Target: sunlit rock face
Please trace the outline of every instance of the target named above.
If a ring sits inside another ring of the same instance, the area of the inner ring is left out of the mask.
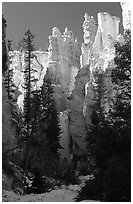
[[[131,29],[131,10],[132,6],[131,8],[131,2],[122,2],[120,3],[122,8],[123,23],[124,30],[129,29]]]
[[[68,28],[65,28],[65,31],[62,35],[58,28],[56,28],[56,27],[52,29],[52,34],[49,38],[49,49],[48,47],[49,53],[49,69],[50,73],[55,79],[62,87],[67,96],[68,94],[69,96],[70,89],[72,92],[73,87],[73,83],[76,75],[80,67],[80,60],[81,50],[78,42],[77,39],[75,39],[73,34],[72,31],[69,31]]]
[[[16,51],[10,51],[9,54],[10,58],[12,58],[12,62],[10,64],[10,68],[12,68],[14,72],[14,83],[18,86],[22,83],[23,77],[22,71],[23,71],[25,64],[25,54],[24,52]],[[41,78],[43,78],[46,73],[47,67],[49,61],[48,60],[48,53],[43,51],[35,51],[33,52],[34,58],[32,59],[31,66],[34,70],[37,70],[37,73],[34,74],[35,78],[37,78],[39,82],[37,83],[41,83],[42,82]]]
[[[98,13],[98,30],[101,31],[102,36],[100,37],[102,37],[101,41],[101,45],[105,48],[108,44],[108,36],[110,36],[114,39],[116,38],[119,33],[119,23],[120,21],[118,17],[112,16],[108,13],[106,12],[102,13]]]
[[[107,72],[111,72],[112,68],[114,68],[114,55],[115,57],[114,43],[115,43],[119,33],[119,22],[120,22],[118,18],[114,16],[112,16],[106,12],[102,13],[98,13],[98,27],[97,32],[95,36],[95,39],[92,46],[89,49],[90,55],[88,56],[88,60],[86,60],[86,65],[89,61],[90,65],[90,72],[91,72],[98,68],[102,70],[104,75],[105,81],[105,86],[108,86],[110,83],[110,77],[107,76],[110,75],[106,73],[106,70],[111,70]],[[85,111],[86,106],[88,98],[92,98],[89,96],[94,94],[92,93],[91,92],[91,81],[89,81],[88,84],[88,88],[86,92],[85,100],[84,115],[87,115],[88,113],[88,109]],[[84,56],[84,53],[81,54]]]
[[[24,82],[23,73],[24,72],[22,72],[26,64],[25,63],[25,54],[24,52],[16,51],[10,51],[8,54],[11,59],[10,68],[11,69],[12,67],[13,71],[13,81],[15,84],[17,88],[16,93],[15,92],[18,101],[18,105],[20,109],[24,109],[23,108],[24,90],[22,86],[23,82]],[[37,81],[35,82],[37,83],[33,85],[38,88],[42,85],[44,76],[45,76],[49,60],[48,59],[48,53],[43,51],[36,51],[32,54],[34,54],[34,58],[32,60],[31,66],[34,70],[38,71],[34,73],[34,76]]]
[[[69,98],[75,86],[75,78],[80,68],[80,62],[81,48],[76,38],[75,40],[73,33],[66,28],[65,27],[65,31],[62,35],[58,28],[57,29],[56,27],[52,29],[52,34],[49,38],[49,63],[48,68],[49,74],[53,84],[54,84],[54,97],[56,102],[57,108],[57,109],[60,113],[60,117],[61,131],[62,131],[61,135],[61,139],[60,141],[63,148],[60,153],[61,153],[61,159],[65,158],[69,160],[70,158],[70,151],[69,146],[70,142],[69,121],[69,113],[70,107]]]
[[[81,64],[82,68],[83,67],[90,63],[91,54],[92,46],[95,40],[95,38],[97,31],[97,26],[93,16],[90,17],[86,12],[84,16],[85,20],[83,24],[83,30],[84,34],[83,38],[84,42],[82,45],[81,50],[82,48]]]
[[[100,67],[103,66],[106,56],[106,55],[110,55],[112,50],[111,51],[110,50],[113,46],[114,39],[115,40],[119,33],[119,18],[112,16],[106,12],[102,13],[98,13],[98,27],[97,27],[93,17],[89,17],[86,19],[87,13],[85,16],[85,20],[83,24],[84,38],[84,42],[82,45],[82,56],[81,58],[82,66],[85,66],[90,63],[93,68],[94,66],[94,64],[98,63],[98,58],[100,63],[99,65]],[[88,36],[86,40],[86,31],[87,33],[86,29],[89,30],[89,35]],[[109,51],[110,53],[107,53],[107,49]],[[86,26],[86,22],[87,24],[87,29]]]

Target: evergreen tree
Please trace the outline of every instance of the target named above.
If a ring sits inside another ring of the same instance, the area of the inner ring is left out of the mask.
[[[15,98],[14,93],[16,89],[16,87],[14,83],[13,82],[13,69],[10,65],[12,62],[13,57],[9,54],[10,51],[13,51],[12,46],[12,41],[10,40],[9,39],[7,45],[8,49],[8,54],[9,66],[5,74],[5,81],[4,79],[5,86],[9,100],[13,101],[11,102],[15,101]]]
[[[5,78],[4,82],[7,93],[8,98],[9,100],[10,106],[10,110],[12,115],[12,119],[11,124],[14,125],[15,125],[16,130],[16,134],[18,133],[19,127],[19,117],[17,107],[17,100],[15,95],[16,87],[16,86],[13,80],[13,67],[9,65],[12,64],[13,56],[11,52],[13,51],[12,44],[13,41],[9,40],[8,41],[7,45],[8,49],[8,54],[9,66],[5,74]]]
[[[9,39],[7,41],[8,52],[13,51],[13,41]]]
[[[113,105],[110,109],[110,112],[106,116],[102,107],[102,100],[103,96],[102,92],[104,93],[102,86],[102,79],[100,74],[96,75],[98,76],[95,88],[95,92],[97,96],[98,100],[96,104],[96,108],[93,113],[91,118],[92,120],[92,126],[90,130],[89,136],[90,140],[89,146],[94,144],[95,150],[97,163],[101,167],[103,163],[107,166],[107,159],[113,155],[117,156],[123,153],[130,152],[130,141],[131,107],[131,57],[130,50],[131,52],[130,43],[131,38],[129,30],[125,34],[125,43],[122,45],[118,43],[115,46],[116,52],[116,56],[114,60],[117,67],[113,69],[111,77],[114,87],[117,91],[114,97],[113,101]],[[92,140],[95,138],[95,141]],[[95,80],[95,75],[94,78]]]
[[[26,30],[28,31],[26,32],[22,42],[24,53],[25,51],[25,64],[23,72],[24,76],[24,82],[23,86],[24,90],[24,102],[22,124],[22,129],[23,129],[22,133],[22,137],[26,146],[25,154],[24,169],[26,173],[28,169],[29,158],[30,146],[31,137],[30,139],[31,129],[31,107],[32,109],[31,104],[32,96],[33,84],[35,80],[34,75],[35,71],[32,67],[32,62],[34,47],[33,43],[34,37],[30,30]]]
[[[4,77],[4,74],[8,67],[6,63],[7,63],[7,54],[6,39],[6,29],[7,25],[6,20],[2,14],[2,73]]]
[[[60,137],[59,135],[60,135],[59,119],[59,115],[57,111],[55,102],[53,96],[53,88],[50,79],[45,79],[43,86],[43,95],[45,95],[45,99],[43,99],[46,105],[45,104],[46,112],[45,111],[46,116],[45,120],[47,124],[45,135],[46,133],[46,138],[50,147],[51,152],[57,154],[59,149],[61,148],[59,141]]]
[[[108,130],[108,126],[106,122],[105,115],[104,105],[105,101],[103,101],[103,100],[105,93],[104,80],[103,78],[104,74],[102,70],[101,69],[97,69],[93,71],[92,76],[92,83],[94,94],[94,96],[93,101],[94,99],[93,111],[91,115],[91,123],[92,123],[88,131],[88,150],[90,155],[95,162],[95,165],[99,168],[103,167],[105,162],[104,161],[106,157],[107,157],[106,154],[108,155],[109,147],[106,143],[103,152],[100,146],[101,142],[105,136],[108,137],[108,133],[107,135]],[[104,143],[102,144],[103,146],[104,144]]]
[[[7,93],[7,95],[10,100],[14,100],[15,98],[14,97],[14,93],[16,89],[15,84],[13,82],[13,71],[12,67],[9,67],[6,72],[5,77],[5,78],[4,82]]]
[[[116,90],[116,93],[113,99],[113,104],[110,108],[109,113],[105,115],[100,104],[101,104],[102,95],[99,91],[101,86],[102,80],[98,82],[95,90],[98,95],[98,103],[96,103],[96,107],[92,115],[92,126],[89,131],[89,152],[94,159],[95,159],[96,167],[98,170],[93,181],[88,183],[81,193],[81,196],[92,187],[96,189],[97,187],[97,192],[94,197],[90,195],[90,199],[98,198],[102,200],[116,202],[129,202],[131,199],[131,38],[130,31],[126,31],[124,36],[125,40],[125,44],[116,43],[115,47],[116,55],[114,59],[116,66],[112,71],[111,77],[113,85]],[[84,199],[88,198],[85,195]],[[98,187],[100,183],[100,190]]]
[[[131,125],[131,35],[129,30],[128,29],[125,33],[124,38],[125,38],[125,42],[124,44],[116,43],[115,48],[116,52],[116,56],[114,60],[116,65],[116,68],[112,71],[112,75],[111,78],[114,86],[116,90],[116,96],[114,97],[114,101],[111,112],[110,117],[112,124],[116,129],[117,127],[117,131],[121,136],[119,137],[123,137],[125,135],[130,141],[131,131],[130,133]]]
[[[104,181],[105,191],[107,201],[131,202],[131,34],[129,30],[125,30],[124,36],[125,42],[122,44],[116,43],[115,47],[116,55],[114,60],[117,67],[112,71],[112,75],[111,77],[113,84],[117,91],[115,96],[113,105],[109,115],[109,123],[112,129],[114,129],[116,134],[115,141],[117,145],[117,152],[108,162],[108,168],[107,168]]]
[[[35,90],[33,95],[32,104],[32,109],[31,113],[32,117],[32,128],[31,135],[32,141],[31,143],[34,150],[34,155],[33,160],[37,167],[40,172],[45,173],[52,176],[57,170],[57,165],[55,168],[55,163],[58,162],[59,158],[59,152],[58,152],[61,147],[59,141],[60,137],[59,116],[57,112],[56,107],[53,96],[53,88],[50,79],[45,79],[42,86],[40,90]]]

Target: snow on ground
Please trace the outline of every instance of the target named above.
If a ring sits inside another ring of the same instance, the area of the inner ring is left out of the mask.
[[[2,192],[2,202],[18,202],[18,200],[22,197],[16,194],[12,191],[8,191],[4,190]]]
[[[78,192],[73,190],[67,189],[60,189],[56,190],[52,190],[51,192],[40,194],[33,194],[25,195],[21,196],[16,194],[11,191],[3,191],[3,197],[2,201],[5,202],[75,202],[75,199],[73,199],[77,196]],[[91,200],[84,200],[82,201],[79,202],[97,202],[99,201]]]
[[[57,189],[59,190],[54,190],[48,193],[40,194],[36,195],[32,195],[34,194],[24,196],[18,201],[21,202],[28,202],[26,201],[31,202],[73,202],[75,197],[76,197],[77,194],[73,191],[66,189]]]
[[[56,190],[53,190],[50,192],[42,194],[33,194],[25,195],[21,196],[17,195],[10,191],[4,191],[3,194],[3,202],[74,202],[74,198],[76,197],[77,193],[74,191],[67,189],[60,189]]]
[[[2,199],[3,202],[75,202],[75,199],[74,199],[78,194],[78,193],[85,184],[85,181],[90,179],[92,176],[88,175],[90,176],[84,176],[80,177],[81,182],[82,181],[80,185],[70,185],[68,186],[64,185],[60,186],[60,190],[58,186],[55,186],[55,189],[49,192],[41,194],[36,194],[18,195],[16,194],[12,191],[7,191],[3,190],[3,194]],[[96,202],[98,201],[88,200],[84,200],[80,202]]]

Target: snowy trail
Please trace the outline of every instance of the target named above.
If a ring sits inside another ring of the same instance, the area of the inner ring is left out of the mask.
[[[72,190],[66,189],[59,189],[57,190],[52,190],[51,192],[40,194],[32,194],[20,196],[15,194],[11,191],[4,191],[4,193],[2,201],[5,202],[75,202],[75,199],[73,199],[77,196],[77,192]],[[89,200],[83,200],[79,202],[99,202],[101,201]]]
[[[23,196],[18,202],[74,202],[74,198],[76,197],[77,193],[73,191],[65,189],[61,189],[57,190],[54,190],[48,193],[40,194],[37,195],[33,194]]]
[[[74,202],[74,198],[76,197],[77,193],[77,192],[67,189],[60,189],[56,190],[53,190],[50,192],[42,194],[33,194],[25,195],[21,196],[17,195],[10,191],[5,191],[4,193],[5,195],[3,197],[3,202]]]
[[[12,191],[9,191],[3,190],[3,197],[2,201],[5,202],[75,202],[75,198],[77,197],[78,193],[85,184],[85,181],[91,179],[89,178],[93,176],[91,175],[87,175],[89,176],[83,176],[80,178],[81,182],[81,184],[79,185],[68,185],[70,186],[62,185],[59,189],[57,185],[57,189],[52,190],[52,191],[40,194],[34,194],[20,195],[16,194]],[[90,200],[84,200],[80,202],[96,202],[98,201]]]

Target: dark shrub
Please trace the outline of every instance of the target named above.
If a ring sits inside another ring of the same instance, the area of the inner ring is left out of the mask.
[[[105,197],[106,201],[113,202],[130,202],[131,200],[131,168],[130,163],[131,163],[129,154],[124,154],[124,155],[117,157],[118,158],[113,157],[109,160],[108,165],[104,178],[104,185]]]
[[[79,193],[78,197],[77,197],[76,201],[89,200],[101,200],[99,201],[103,200],[103,188],[102,183],[103,175],[102,173],[98,173],[100,174],[96,175],[96,177],[91,180],[87,181],[85,186],[83,187]]]

